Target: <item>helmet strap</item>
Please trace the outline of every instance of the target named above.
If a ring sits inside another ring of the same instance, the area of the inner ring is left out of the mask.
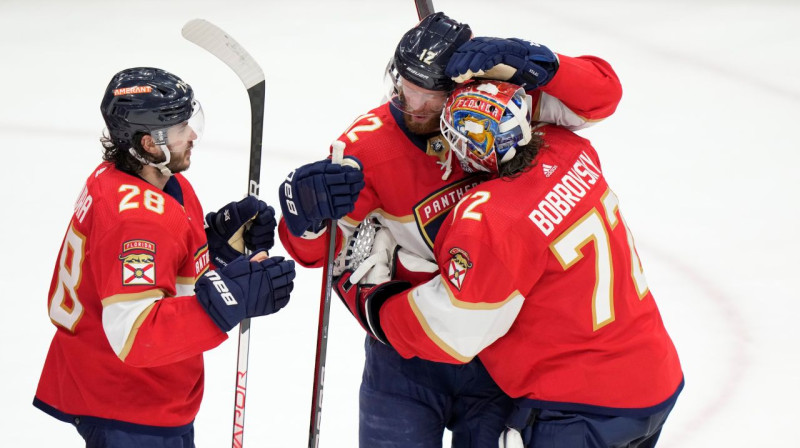
[[[167,146],[163,144],[159,144],[158,146],[165,155],[165,161],[158,163],[150,163],[150,165],[155,167],[160,170],[160,171],[164,176],[168,177],[174,175],[171,171],[167,166],[171,159],[171,154]]]
[[[447,150],[447,157],[444,162],[438,161],[436,162],[440,164],[440,168],[445,171],[441,179],[446,181],[452,173],[452,159],[453,149],[448,147]]]
[[[129,150],[130,154],[140,162],[144,165],[154,167],[158,169],[163,175],[168,177],[174,175],[171,171],[167,166],[171,159],[171,154],[167,146],[162,144],[158,144],[159,149],[164,153],[165,157],[165,161],[157,163],[152,162],[147,160],[132,147]]]

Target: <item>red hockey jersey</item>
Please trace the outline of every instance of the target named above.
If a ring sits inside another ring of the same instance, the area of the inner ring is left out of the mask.
[[[89,177],[77,203],[54,270],[48,300],[48,313],[57,329],[49,350],[34,401],[35,405],[58,418],[68,420],[76,416],[88,416],[150,426],[175,427],[191,423],[199,408],[203,391],[203,352],[220,344],[227,336],[214,324],[194,296],[194,281],[207,270],[209,261],[201,206],[189,182],[180,173],[172,177],[163,191],[140,178],[117,170],[112,164],[102,163]]]
[[[428,282],[392,298],[380,309],[381,326],[392,346],[404,357],[418,356],[429,360],[454,363],[467,362],[477,354],[494,380],[508,395],[546,403],[545,407],[618,414],[621,410],[649,410],[677,396],[683,377],[678,355],[664,326],[642,270],[631,234],[620,213],[617,198],[606,182],[596,152],[588,141],[556,125],[538,128],[545,142],[532,169],[515,178],[490,180],[468,191],[442,225],[434,246],[440,274]]]
[[[346,143],[345,155],[355,156],[362,163],[365,185],[352,212],[339,222],[344,238],[348,237],[359,223],[369,217],[374,217],[384,226],[389,228],[398,244],[412,255],[433,262],[433,245],[438,229],[446,215],[464,194],[484,180],[484,176],[474,176],[465,174],[454,157],[450,157],[447,143],[440,134],[422,137],[407,132],[400,112],[385,103],[357,119],[338,139]],[[592,56],[571,57],[559,55],[561,65],[552,81],[539,90],[531,91],[535,120],[563,125],[572,129],[579,129],[610,116],[621,99],[621,86],[615,73],[607,62]],[[300,238],[290,234],[282,218],[279,227],[279,236],[285,248],[296,261],[307,267],[318,267],[323,264],[326,251],[325,238]]]

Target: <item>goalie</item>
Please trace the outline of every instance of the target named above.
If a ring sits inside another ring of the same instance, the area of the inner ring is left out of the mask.
[[[442,130],[465,171],[488,173],[492,178],[465,195],[441,225],[434,247],[438,267],[432,279],[418,285],[392,276],[396,262],[394,242],[377,229],[371,243],[359,249],[362,231],[357,231],[351,245],[361,254],[346,261],[336,291],[370,336],[397,351],[404,358],[416,357],[446,363],[464,364],[479,359],[503,391],[516,400],[499,445],[506,448],[585,447],[653,447],[684,383],[678,354],[664,326],[617,199],[605,179],[597,154],[588,141],[561,127],[544,124],[531,126],[527,93],[517,85],[495,81],[480,81],[461,87],[452,94],[442,114]]]
[[[471,28],[439,12],[425,18],[401,38],[386,69],[387,101],[357,118],[338,138],[347,145],[343,155],[361,166],[361,170],[346,165],[338,166],[325,159],[303,165],[289,174],[279,189],[282,216],[278,229],[283,246],[297,262],[306,267],[319,267],[327,262],[324,219],[338,219],[343,235],[351,235],[358,223],[375,219],[403,249],[398,258],[410,255],[433,264],[433,245],[442,224],[459,199],[484,182],[486,175],[463,170],[440,131],[439,117],[449,95],[459,82],[486,75],[507,76],[525,85],[532,98],[529,109],[533,118],[579,129],[610,116],[621,98],[620,83],[608,62],[593,56],[571,57],[553,52],[550,48],[514,38],[473,37]],[[381,447],[429,447],[441,445],[444,429],[452,430],[452,447],[482,447],[494,445],[514,404],[494,382],[479,359],[460,365],[403,357],[394,348],[367,338],[365,342],[365,365],[359,400],[359,445],[364,448]],[[399,267],[397,279],[405,275]]]

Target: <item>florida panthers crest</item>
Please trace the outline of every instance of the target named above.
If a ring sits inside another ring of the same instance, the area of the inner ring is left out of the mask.
[[[122,249],[122,254],[118,255],[122,263],[122,283],[125,286],[142,285],[156,285],[155,276],[156,272],[155,267],[155,244],[146,240],[131,240],[124,243]]]
[[[449,250],[451,257],[448,267],[448,278],[452,285],[460,291],[465,278],[469,269],[473,266],[468,253],[462,249],[455,247]]]

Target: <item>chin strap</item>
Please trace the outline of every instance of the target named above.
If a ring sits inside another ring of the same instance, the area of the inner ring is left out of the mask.
[[[452,172],[452,149],[448,147],[447,152],[447,157],[444,162],[438,161],[435,163],[439,164],[441,169],[445,171],[442,177],[442,180],[447,180]]]
[[[158,144],[159,149],[164,153],[165,157],[165,161],[157,163],[152,162],[147,160],[143,157],[133,148],[128,148],[131,155],[144,165],[152,166],[158,169],[163,175],[168,177],[174,175],[171,171],[167,166],[171,159],[171,154],[167,146],[162,144]]]

